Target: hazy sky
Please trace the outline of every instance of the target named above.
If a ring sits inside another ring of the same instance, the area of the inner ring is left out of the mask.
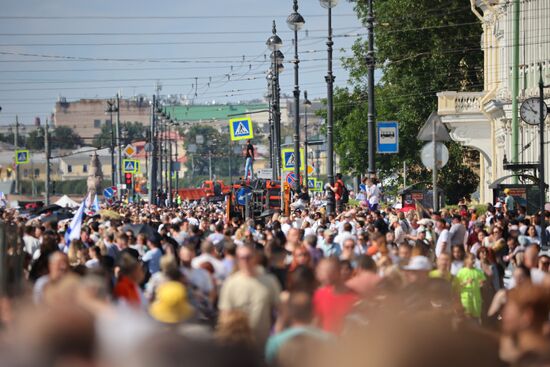
[[[285,20],[292,10],[292,0],[204,0],[200,1],[178,0],[143,1],[69,0],[20,0],[5,2],[0,17],[0,107],[0,124],[12,123],[17,113],[21,122],[30,123],[38,115],[43,121],[51,112],[58,97],[63,96],[69,100],[98,97],[103,98],[112,97],[119,89],[124,97],[136,94],[152,94],[157,80],[163,85],[162,94],[183,94],[193,98],[194,92],[193,84],[198,77],[198,96],[194,103],[238,101],[262,97],[266,89],[265,72],[269,66],[269,52],[264,43],[270,35],[272,19],[276,20],[279,35],[284,41],[283,51],[287,62],[293,58],[292,35]],[[300,78],[301,90],[307,89],[311,99],[326,96],[326,44],[327,20],[326,11],[317,0],[301,0],[299,12],[305,17],[306,24],[300,35]],[[343,55],[350,55],[350,47],[358,35],[366,32],[355,16],[352,4],[342,0],[333,11],[333,25],[335,37],[335,58],[334,67],[337,85],[345,85],[347,77],[339,60]],[[293,87],[292,64],[285,63],[286,68],[281,77],[281,92],[291,95]],[[231,74],[229,82],[226,74]]]

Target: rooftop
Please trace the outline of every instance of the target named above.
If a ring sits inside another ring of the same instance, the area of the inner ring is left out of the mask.
[[[217,105],[198,105],[176,106],[169,106],[165,107],[166,111],[170,114],[171,117],[181,121],[200,121],[223,120],[229,120],[228,115],[241,114],[245,114],[249,112],[260,110],[269,108],[267,104],[239,104]]]

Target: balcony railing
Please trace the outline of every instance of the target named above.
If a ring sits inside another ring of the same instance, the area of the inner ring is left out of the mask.
[[[438,98],[438,112],[440,115],[459,114],[473,114],[482,112],[480,102],[486,92],[461,92],[445,91],[437,94]]]

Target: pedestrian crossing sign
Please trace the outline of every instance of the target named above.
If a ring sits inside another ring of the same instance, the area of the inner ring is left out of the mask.
[[[123,169],[124,173],[133,173],[133,174],[137,173],[137,169],[139,164],[140,163],[135,160],[125,159],[123,161]]]
[[[250,117],[230,119],[229,123],[230,127],[230,135],[232,141],[236,141],[250,139],[254,138],[253,129],[253,125]]]
[[[29,151],[30,150],[16,150],[15,153],[15,163],[18,164],[25,164],[29,163],[30,156]]]
[[[316,191],[317,187],[317,179],[315,178],[308,178],[308,190],[312,191]]]
[[[317,181],[316,184],[316,190],[314,191],[321,192],[323,191],[323,181]]]
[[[293,148],[282,149],[282,156],[283,170],[290,170],[294,169],[296,163],[296,159]],[[305,163],[304,151],[301,147],[300,150],[300,170],[304,170],[304,161]]]

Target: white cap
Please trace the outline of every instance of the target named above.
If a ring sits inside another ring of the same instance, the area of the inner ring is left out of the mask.
[[[428,258],[424,256],[415,256],[410,259],[410,260],[408,265],[404,266],[403,267],[404,270],[415,271],[429,271],[433,268],[432,264]]]

